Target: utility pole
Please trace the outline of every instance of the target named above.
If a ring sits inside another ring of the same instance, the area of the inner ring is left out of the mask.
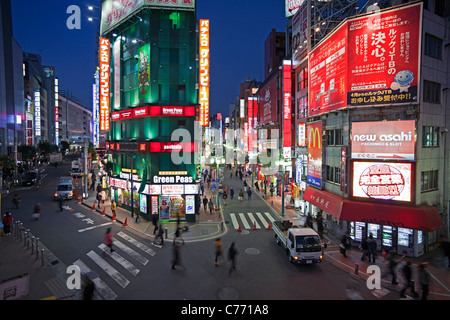
[[[87,197],[88,199],[88,173],[87,166],[88,148],[88,139],[86,138],[84,138],[84,166],[82,183],[83,185],[83,193],[86,199]]]

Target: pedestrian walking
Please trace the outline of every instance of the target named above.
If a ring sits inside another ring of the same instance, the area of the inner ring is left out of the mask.
[[[36,203],[33,210],[32,217],[33,218],[36,220],[38,220],[40,216],[41,210],[41,205],[40,203]]]
[[[255,185],[255,187],[258,193],[260,192],[260,188],[258,183],[256,180]]]
[[[152,218],[152,222],[154,227],[153,235],[155,235],[157,230],[158,230],[158,227],[156,215],[155,214]]]
[[[175,236],[174,241],[175,241],[179,238],[182,242],[182,244],[184,244],[184,240],[181,236],[182,231],[181,227],[177,226],[175,233]]]
[[[361,243],[360,247],[362,251],[361,261],[365,261],[366,257],[368,257],[368,241],[366,236],[364,236]]]
[[[94,291],[95,289],[95,285],[93,281],[92,281],[90,277],[88,277],[87,283],[83,291],[83,300],[92,300],[93,298]]]
[[[389,253],[389,250],[387,250],[386,262],[388,267],[389,273],[392,277],[391,280],[391,284],[396,285],[398,284],[397,279],[397,272],[396,268],[398,264],[398,262],[394,257],[393,255]]]
[[[419,265],[419,278],[421,286],[422,292],[421,300],[427,300],[428,295],[429,291],[430,277],[428,272],[426,269],[426,263],[424,262]]]
[[[161,222],[158,227],[158,232],[156,236],[155,240],[159,238],[160,240],[160,244],[163,245],[164,243],[163,235],[164,231],[163,230]]]
[[[340,247],[341,255],[342,253],[344,257],[347,257],[346,253],[347,251],[350,247],[350,236],[349,232],[345,232],[347,233],[342,237]]]
[[[322,240],[323,237],[323,230],[324,230],[322,214],[320,213],[319,213],[316,220],[317,228],[319,236]]]
[[[448,266],[450,269],[450,243],[448,239],[444,237],[443,237],[440,242],[440,245],[443,250],[444,256],[446,256],[448,259]]]
[[[218,260],[219,256],[222,256],[222,243],[221,238],[217,238],[215,242],[214,241],[215,249],[215,266],[217,266],[219,265]]]
[[[368,252],[369,262],[373,263],[374,265],[376,258],[376,253],[377,245],[376,241],[373,237],[373,235],[374,234],[370,233],[368,241],[367,240]]]
[[[239,199],[242,203],[243,199],[244,194],[242,189],[240,189],[239,194]]]
[[[19,206],[21,202],[21,198],[20,197],[18,194],[15,194],[12,201],[15,208],[13,209],[19,209]]]
[[[172,249],[173,254],[172,265],[172,270],[175,270],[177,265],[182,265],[181,260],[180,251],[181,253],[181,247],[179,243],[175,240],[174,239]]]
[[[209,211],[210,209],[210,213],[212,216],[213,204],[212,199],[209,199],[208,203]]]
[[[201,196],[205,195],[204,194],[204,184],[201,184],[200,188],[201,190]]]
[[[273,197],[273,194],[275,190],[272,184],[271,185],[270,189],[271,197]]]
[[[224,205],[227,205],[226,201],[227,197],[227,192],[224,192],[223,195],[223,199]]]
[[[97,199],[96,200],[98,204],[98,207],[100,210],[101,206],[100,208],[101,200],[102,200],[101,193],[99,192],[97,192],[97,197],[96,197]]]
[[[402,271],[404,278],[405,284],[403,288],[401,289],[400,294],[401,297],[406,298],[406,297],[405,293],[408,288],[410,289],[410,293],[415,297],[417,297],[417,293],[415,291],[412,272],[411,263],[410,261],[406,261],[405,265],[403,266]]]
[[[232,187],[230,187],[230,199],[233,200],[234,195],[234,191]]]
[[[105,234],[105,243],[110,249],[111,254],[113,251],[114,253],[114,250],[112,246],[113,242],[113,234],[111,230],[111,228],[108,228]]]
[[[115,212],[117,207],[115,200],[113,199],[111,202],[111,209],[113,216],[115,216]]]
[[[203,202],[204,210],[205,212],[207,210],[208,200],[206,196],[203,198]]]
[[[238,253],[238,251],[235,246],[235,242],[232,242],[228,250],[228,260],[231,262],[229,272],[228,274],[230,275],[233,270],[236,269],[236,257]]]
[[[248,196],[248,200],[251,200],[252,191],[250,187],[249,187],[247,191]]]
[[[61,195],[58,199],[59,209],[60,213],[61,212],[63,211],[63,200]]]
[[[11,233],[11,229],[10,229],[12,221],[13,220],[10,212],[6,212],[5,216],[4,216],[2,221],[3,225],[3,228],[5,235],[9,235]]]

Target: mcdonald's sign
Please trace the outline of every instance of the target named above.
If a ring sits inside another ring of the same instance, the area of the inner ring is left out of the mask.
[[[307,123],[308,149],[307,176],[307,183],[318,188],[321,188],[322,170],[322,121],[317,121],[319,122]]]

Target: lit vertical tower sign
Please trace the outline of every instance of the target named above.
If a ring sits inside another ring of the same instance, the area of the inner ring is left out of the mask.
[[[104,38],[100,38],[100,88],[99,92],[100,102],[100,131],[109,131],[110,127],[109,125],[110,99],[110,44],[109,40]]]
[[[199,52],[200,56],[199,67],[199,76],[200,80],[199,91],[199,114],[200,126],[209,126],[209,63],[210,59],[209,46],[209,19],[200,19],[200,29],[199,33],[200,35]]]
[[[59,88],[58,78],[55,78],[54,82],[55,90],[55,143],[58,147],[59,145]]]

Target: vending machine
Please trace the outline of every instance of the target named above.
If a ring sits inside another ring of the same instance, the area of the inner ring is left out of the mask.
[[[378,251],[381,247],[382,242],[381,237],[381,225],[368,223],[367,228],[367,237],[368,239],[371,233],[373,235],[373,239],[376,241],[377,245],[377,247]]]
[[[423,233],[422,231],[405,228],[398,228],[398,244],[397,253],[403,255],[410,257],[418,257],[424,254],[424,250]]]
[[[397,230],[395,227],[389,226],[382,226],[382,250],[389,250],[390,253],[396,253],[397,245],[396,247],[397,241]]]

